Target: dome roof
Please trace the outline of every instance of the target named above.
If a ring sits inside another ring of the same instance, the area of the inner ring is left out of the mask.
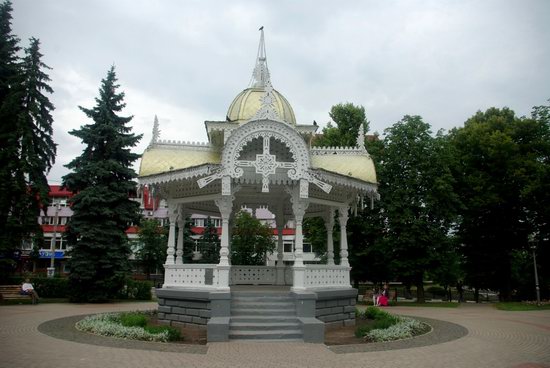
[[[262,106],[261,98],[265,95],[265,91],[263,87],[254,87],[250,88],[247,88],[237,95],[229,107],[227,114],[228,121],[243,123],[251,119]],[[281,119],[291,125],[296,125],[296,119],[292,107],[286,98],[276,90],[273,90],[273,95],[275,99],[273,106]]]

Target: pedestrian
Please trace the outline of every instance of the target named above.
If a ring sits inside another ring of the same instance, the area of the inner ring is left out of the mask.
[[[38,304],[39,297],[36,291],[33,286],[30,282],[29,278],[26,278],[24,283],[22,284],[21,289],[21,294],[24,295],[30,295],[32,299],[32,304]]]

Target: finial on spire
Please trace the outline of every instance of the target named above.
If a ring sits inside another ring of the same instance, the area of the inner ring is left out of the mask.
[[[159,140],[160,134],[159,124],[157,116],[155,115],[152,133],[152,138],[150,144],[151,145],[155,143]]]
[[[253,73],[251,81],[251,86],[254,88],[265,88],[270,82],[270,76],[267,64],[267,60],[265,47],[264,32],[264,27],[262,26],[258,29],[261,33],[257,56],[256,64]]]
[[[358,134],[357,138],[356,143],[357,148],[364,150],[365,150],[365,135],[364,126],[362,123],[360,127],[359,126]]]

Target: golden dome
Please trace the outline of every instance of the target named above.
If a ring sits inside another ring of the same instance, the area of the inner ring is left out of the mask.
[[[232,122],[244,123],[251,119],[262,106],[261,99],[265,93],[264,88],[260,87],[252,87],[244,90],[235,97],[228,110],[227,115],[228,120]],[[286,98],[276,90],[273,90],[273,95],[275,98],[273,105],[280,118],[289,124],[296,125],[296,119],[292,107]]]

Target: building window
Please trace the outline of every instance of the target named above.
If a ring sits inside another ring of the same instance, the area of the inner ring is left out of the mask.
[[[194,221],[194,226],[197,227],[204,227],[205,225],[205,219],[203,218],[195,218]]]
[[[294,241],[290,240],[291,241],[284,241],[283,244],[283,249],[284,253],[292,253],[294,249]]]
[[[312,251],[312,247],[310,243],[306,242],[304,242],[303,245],[303,252],[306,253],[311,253]]]
[[[54,207],[58,205],[61,207],[66,207],[68,204],[68,198],[66,197],[60,197],[56,198],[52,198],[52,201],[51,206],[55,206]]]

